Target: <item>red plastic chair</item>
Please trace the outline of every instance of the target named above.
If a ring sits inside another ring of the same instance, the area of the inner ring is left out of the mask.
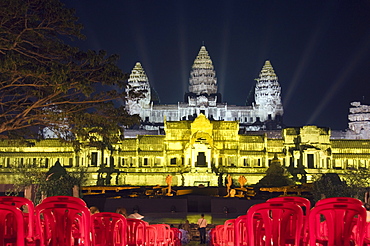
[[[95,246],[126,246],[127,232],[127,224],[126,219],[123,215],[115,213],[107,212],[97,213],[92,215],[91,218],[92,226],[91,224],[92,232],[92,244]]]
[[[146,226],[149,225],[145,221],[137,219],[128,218],[126,219],[127,223],[127,245],[130,246],[134,246],[136,245],[141,246],[145,245],[146,241]]]
[[[210,233],[211,239],[211,245],[218,246],[219,246],[223,245],[224,239],[223,240],[224,230],[224,225],[217,225],[216,227],[212,229]]]
[[[151,226],[155,227],[157,232],[157,244],[160,245],[171,245],[174,243],[172,242],[173,236],[170,234],[172,233],[169,225],[165,224],[152,224]]]
[[[228,246],[234,246],[235,236],[234,223],[235,225],[235,219],[229,219],[231,220],[227,220],[224,222],[223,239],[223,245]]]
[[[276,245],[285,245],[287,244],[298,245],[301,240],[303,225],[303,211],[299,206],[293,203],[268,202],[254,205],[247,211],[247,222],[248,240],[249,246],[256,246],[263,245],[267,246]],[[256,224],[256,214],[261,220]],[[293,238],[289,237],[293,234]],[[263,233],[259,230],[264,230]]]
[[[366,225],[364,239],[364,246],[366,246],[370,245],[370,222],[367,222]]]
[[[285,196],[287,197],[277,197],[267,200],[267,202],[291,202],[296,204],[302,208],[304,216],[303,219],[303,223],[304,225],[302,233],[302,240],[301,244],[306,245],[308,244],[308,219],[311,208],[311,203],[308,199],[301,197],[289,196]],[[290,236],[293,237],[293,235]]]
[[[49,203],[60,202],[67,203],[78,204],[82,206],[87,206],[84,200],[81,199],[81,198],[69,196],[50,196],[52,197],[47,197],[40,202],[43,203]],[[80,231],[79,233],[78,223],[74,223],[72,229],[73,227],[73,237],[78,238],[80,237]]]
[[[267,202],[292,202],[298,205],[303,209],[304,215],[308,217],[311,208],[311,204],[310,200],[307,199],[302,197],[288,196],[284,197],[277,197],[267,200]]]
[[[22,211],[22,213],[24,220],[24,228],[25,226],[24,232],[27,242],[27,244],[32,244],[32,243],[36,244],[36,242],[38,239],[40,234],[35,231],[34,210],[34,205],[32,201],[24,197],[8,196],[0,196],[0,204],[12,205],[18,208]]]
[[[332,198],[327,198],[319,200],[315,205],[316,206],[329,203],[347,203],[354,204],[363,205],[362,201],[358,199],[349,197],[330,197]],[[320,228],[320,232],[323,237],[327,237],[328,232],[328,228],[325,220],[321,222],[317,222],[317,226]],[[355,236],[354,234],[350,237],[352,237],[352,240]],[[355,221],[352,222],[355,224]]]
[[[235,246],[244,246],[248,245],[247,226],[247,215],[241,215],[235,219],[234,228],[235,235],[234,242]],[[254,219],[257,218],[257,214]],[[257,219],[256,222],[257,224]]]
[[[330,197],[332,198],[327,198],[319,200],[315,205],[316,206],[322,205],[323,204],[336,202],[343,203],[350,203],[354,204],[363,205],[363,202],[360,200],[355,198],[347,197]]]
[[[146,227],[145,234],[146,240],[145,245],[148,246],[157,246],[157,227],[156,227],[152,225],[147,225]]]
[[[214,246],[216,245],[215,240],[216,242],[216,229],[214,228],[212,228],[209,233],[210,239],[209,241],[210,245],[210,246]]]
[[[36,217],[36,224],[40,226],[41,236],[41,246],[71,246],[77,244],[79,245],[90,246],[90,221],[91,217],[89,209],[87,207],[77,203],[66,202],[59,202],[47,202],[39,204],[35,209]]]
[[[171,231],[173,231],[174,239],[174,245],[177,246],[181,246],[181,244],[182,232],[177,228],[171,228]]]
[[[342,202],[344,203],[334,202],[332,203],[323,203],[320,205],[316,206],[311,210],[309,218],[309,239],[310,245],[340,246],[361,245],[363,244],[366,219],[366,209],[361,205],[354,203]],[[322,229],[319,225],[323,223],[323,218],[327,229],[326,234],[322,234]],[[354,230],[354,237],[352,234]]]
[[[24,219],[22,212],[20,209],[12,205],[0,204],[0,245],[8,245],[25,246]]]
[[[69,196],[50,196],[52,197],[47,197],[44,199],[43,199],[41,203],[56,202],[73,203],[79,204],[83,206],[87,206],[84,200],[81,199],[81,198]]]

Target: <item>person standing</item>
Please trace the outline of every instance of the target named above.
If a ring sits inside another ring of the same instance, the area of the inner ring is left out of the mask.
[[[206,242],[206,231],[207,221],[204,217],[204,214],[201,214],[201,218],[199,218],[197,224],[200,227],[198,228],[200,235],[200,244],[205,244]]]

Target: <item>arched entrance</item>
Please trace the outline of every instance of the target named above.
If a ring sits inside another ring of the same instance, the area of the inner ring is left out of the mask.
[[[211,168],[212,153],[213,147],[213,140],[211,136],[207,133],[199,131],[197,131],[191,138],[188,146],[189,162],[192,168]]]

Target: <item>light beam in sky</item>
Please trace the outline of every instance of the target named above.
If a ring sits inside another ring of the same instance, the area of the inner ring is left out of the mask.
[[[318,41],[319,34],[321,34],[323,30],[317,30],[311,37],[311,38],[306,47],[304,51],[303,56],[300,60],[298,65],[294,72],[293,77],[287,88],[287,92],[282,95],[284,95],[284,99],[283,101],[285,110],[289,107],[290,103],[290,99],[295,95],[295,90],[297,86],[301,80],[305,70],[307,67],[313,56],[315,48],[316,48]]]
[[[365,58],[363,54],[366,54],[370,48],[368,44],[368,41],[370,37],[370,35],[367,35],[369,36],[363,40],[365,40],[363,44],[359,46],[359,49],[355,53],[352,58],[344,69],[343,69],[339,71],[343,71],[338,75],[338,77],[332,85],[326,95],[322,99],[318,105],[319,105],[315,110],[313,114],[309,119],[307,123],[308,124],[312,124],[319,116],[327,105],[333,98],[341,87],[342,87],[344,83],[348,81],[348,77],[352,74],[358,64]]]
[[[229,51],[230,35],[231,37],[230,30],[230,18],[232,14],[231,10],[232,10],[231,2],[229,1],[225,1],[226,6],[224,6],[224,21],[221,34],[222,35],[220,53],[221,51],[220,57],[220,61],[222,62],[218,63],[221,65],[219,69],[220,72],[217,77],[218,77],[217,84],[218,82],[218,92],[222,95],[224,95],[224,90],[226,82],[227,70],[227,64]],[[222,98],[223,102],[226,99]],[[217,70],[216,67],[215,70]]]
[[[181,1],[178,1],[176,6],[177,8],[178,33],[179,47],[180,69],[182,95],[185,95],[185,91],[186,93],[188,89],[189,74],[189,71],[187,57],[188,50],[187,49],[188,45],[186,41],[187,33],[183,11],[184,7]]]

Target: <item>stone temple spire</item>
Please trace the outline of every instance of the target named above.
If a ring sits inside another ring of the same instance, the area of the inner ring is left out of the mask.
[[[215,71],[213,66],[212,61],[205,47],[206,46],[202,46],[196,58],[192,67],[192,70],[190,74],[189,85],[189,92],[196,95],[207,94],[209,95],[217,93],[217,80]]]
[[[269,117],[274,118],[276,114],[282,115],[283,113],[282,105],[281,100],[281,88],[278,82],[278,78],[274,71],[270,61],[267,60],[264,65],[259,75],[255,88],[255,104],[264,115],[261,115],[261,120]]]
[[[140,62],[137,62],[132,70],[128,80],[127,96],[126,107],[130,114],[139,114],[142,108],[147,108],[150,106],[151,94],[149,80]],[[138,93],[141,93],[142,98],[138,98]]]

